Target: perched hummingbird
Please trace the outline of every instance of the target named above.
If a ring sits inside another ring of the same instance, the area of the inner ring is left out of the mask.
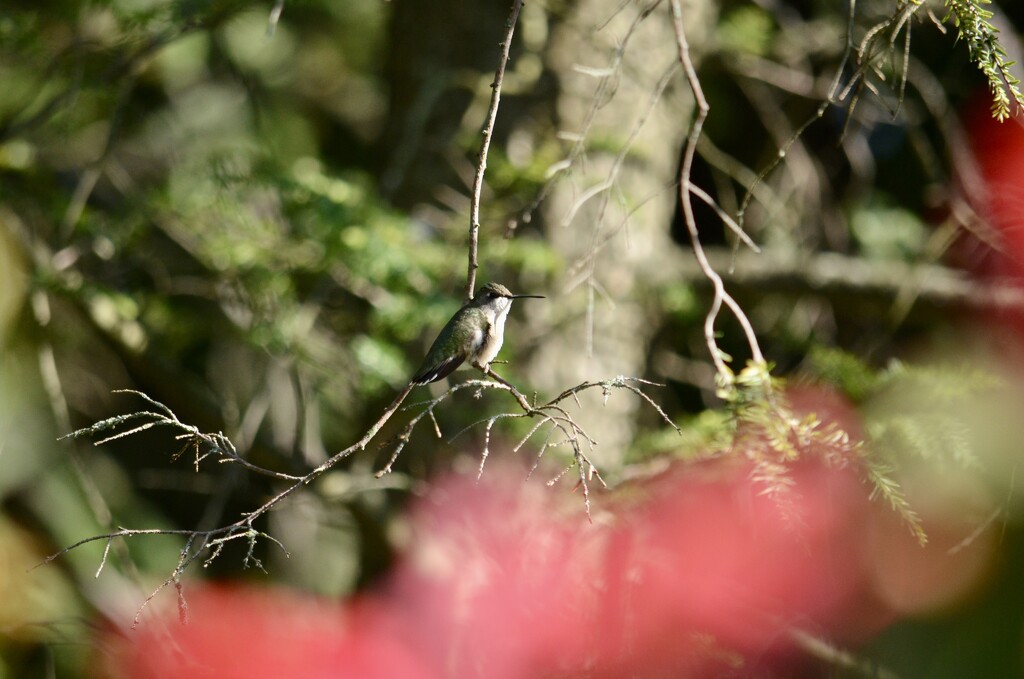
[[[503,285],[492,282],[481,287],[474,298],[463,305],[446,324],[435,340],[422,363],[406,387],[399,393],[357,447],[363,448],[398,408],[414,387],[439,380],[447,376],[468,359],[472,365],[486,371],[502,346],[505,322],[513,300],[519,298],[544,298],[539,295],[514,295]],[[400,445],[386,466],[374,475],[378,478],[390,472],[400,449]]]
[[[472,365],[485,370],[494,359],[502,346],[505,321],[515,298],[544,298],[539,295],[515,295],[501,284],[490,282],[480,288],[476,296],[457,311],[440,332],[411,381],[411,385],[422,385],[442,379],[451,373],[468,359]]]

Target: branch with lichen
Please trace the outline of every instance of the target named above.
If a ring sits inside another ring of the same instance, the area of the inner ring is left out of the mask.
[[[141,398],[154,408],[111,417],[75,431],[63,438],[74,438],[110,433],[95,442],[96,446],[135,435],[160,425],[183,431],[175,437],[186,442],[171,459],[176,460],[187,450],[193,451],[196,473],[203,460],[213,457],[222,463],[237,463],[252,472],[291,482],[261,505],[232,523],[208,530],[124,528],[83,539],[48,556],[42,563],[48,563],[86,544],[102,541],[106,544],[95,577],[103,572],[114,540],[157,535],[185,537],[185,543],[179,552],[178,562],[170,574],[140,605],[135,618],[137,625],[145,608],[164,588],[175,587],[182,616],[187,608],[180,579],[191,565],[201,559],[205,568],[220,556],[225,544],[241,539],[249,545],[242,566],[264,568],[254,553],[258,540],[269,540],[288,555],[288,551],[282,541],[254,527],[254,522],[355,452],[365,449],[408,394],[407,388],[382,414],[361,439],[302,476],[294,476],[259,467],[246,461],[223,433],[209,434],[181,421],[169,407],[137,390],[118,390]],[[538,452],[535,470],[546,450],[559,445],[570,445],[573,459],[548,485],[552,485],[574,467],[578,469],[588,520],[591,509],[589,486],[594,477],[605,483],[589,455],[598,444],[575,420],[563,402],[573,398],[579,406],[578,393],[599,388],[607,399],[613,390],[621,389],[633,393],[652,406],[667,424],[679,430],[667,415],[638,385],[657,385],[644,379],[620,376],[609,380],[587,381],[567,389],[543,404],[531,403],[522,392],[488,368],[485,373],[493,380],[473,380],[453,385],[443,394],[425,403],[425,407],[407,423],[397,438],[398,443],[388,463],[376,476],[381,477],[391,472],[393,464],[408,441],[413,429],[426,417],[431,418],[437,435],[442,433],[433,413],[436,407],[462,389],[495,389],[510,392],[522,412],[505,412],[481,419],[469,426],[485,425],[485,435],[479,470],[481,475],[488,456],[492,428],[500,419],[534,417],[539,421],[513,449],[517,453],[535,433],[546,429],[546,437]],[[562,434],[562,441],[551,442],[554,433]]]
[[[586,381],[567,389],[544,403],[531,403],[523,393],[488,367],[484,373],[494,381],[470,380],[453,386],[440,396],[420,404],[426,407],[412,419],[392,441],[394,448],[388,463],[375,475],[379,478],[391,472],[393,465],[409,441],[413,431],[424,418],[430,417],[438,438],[444,437],[434,416],[434,409],[458,391],[469,388],[503,390],[510,393],[521,408],[521,412],[503,412],[480,419],[453,435],[452,440],[474,426],[485,425],[484,444],[477,476],[482,475],[488,455],[491,431],[496,422],[503,419],[531,417],[538,420],[527,435],[512,449],[517,453],[538,431],[546,430],[546,436],[530,473],[534,472],[547,449],[562,445],[570,445],[572,452],[572,461],[547,485],[552,485],[574,466],[579,472],[579,484],[583,490],[585,510],[589,519],[591,507],[588,484],[595,477],[604,484],[598,469],[587,454],[587,450],[593,451],[597,443],[575,420],[563,403],[571,398],[579,406],[578,395],[584,391],[600,389],[606,402],[613,390],[622,389],[633,393],[650,405],[664,422],[679,432],[679,428],[656,402],[641,390],[638,385],[662,386],[640,378],[621,376],[612,379],[597,381]],[[553,443],[550,437],[561,433],[562,439]]]

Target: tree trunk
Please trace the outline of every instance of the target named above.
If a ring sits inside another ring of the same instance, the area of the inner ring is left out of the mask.
[[[585,380],[645,375],[649,344],[660,322],[649,297],[693,255],[671,241],[670,226],[678,203],[677,176],[680,156],[692,117],[693,99],[680,68],[668,1],[624,4],[618,0],[581,0],[575,6],[575,18],[556,25],[546,54],[547,66],[560,76],[556,110],[564,137],[583,133],[589,116],[594,116],[581,152],[540,208],[547,237],[570,264],[561,281],[562,294],[549,312],[569,321],[558,324],[556,334],[545,339],[530,372],[530,384],[546,393]],[[600,393],[589,392],[579,417],[585,429],[601,444],[594,461],[617,465],[635,433],[636,398],[621,392],[604,401]],[[683,3],[692,52],[699,56],[702,36],[708,35],[714,18],[714,4],[698,0]],[[610,183],[610,189],[583,201],[595,187]],[[659,82],[666,77],[672,78],[659,98]]]

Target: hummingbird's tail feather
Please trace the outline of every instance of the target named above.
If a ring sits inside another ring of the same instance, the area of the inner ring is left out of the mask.
[[[449,375],[455,370],[465,361],[466,355],[463,353],[459,353],[445,359],[437,365],[426,365],[422,366],[417,374],[411,379],[411,383],[415,385],[423,385],[437,381]]]

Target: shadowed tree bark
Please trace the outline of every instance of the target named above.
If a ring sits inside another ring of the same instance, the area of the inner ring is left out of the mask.
[[[463,116],[474,99],[479,80],[494,71],[498,43],[501,39],[508,10],[506,2],[443,0],[426,3],[415,0],[395,0],[390,23],[390,45],[385,70],[390,96],[388,113],[380,145],[380,191],[396,205],[405,208],[434,200],[440,184],[465,192],[466,188],[458,173],[460,159],[454,145],[463,127]]]

